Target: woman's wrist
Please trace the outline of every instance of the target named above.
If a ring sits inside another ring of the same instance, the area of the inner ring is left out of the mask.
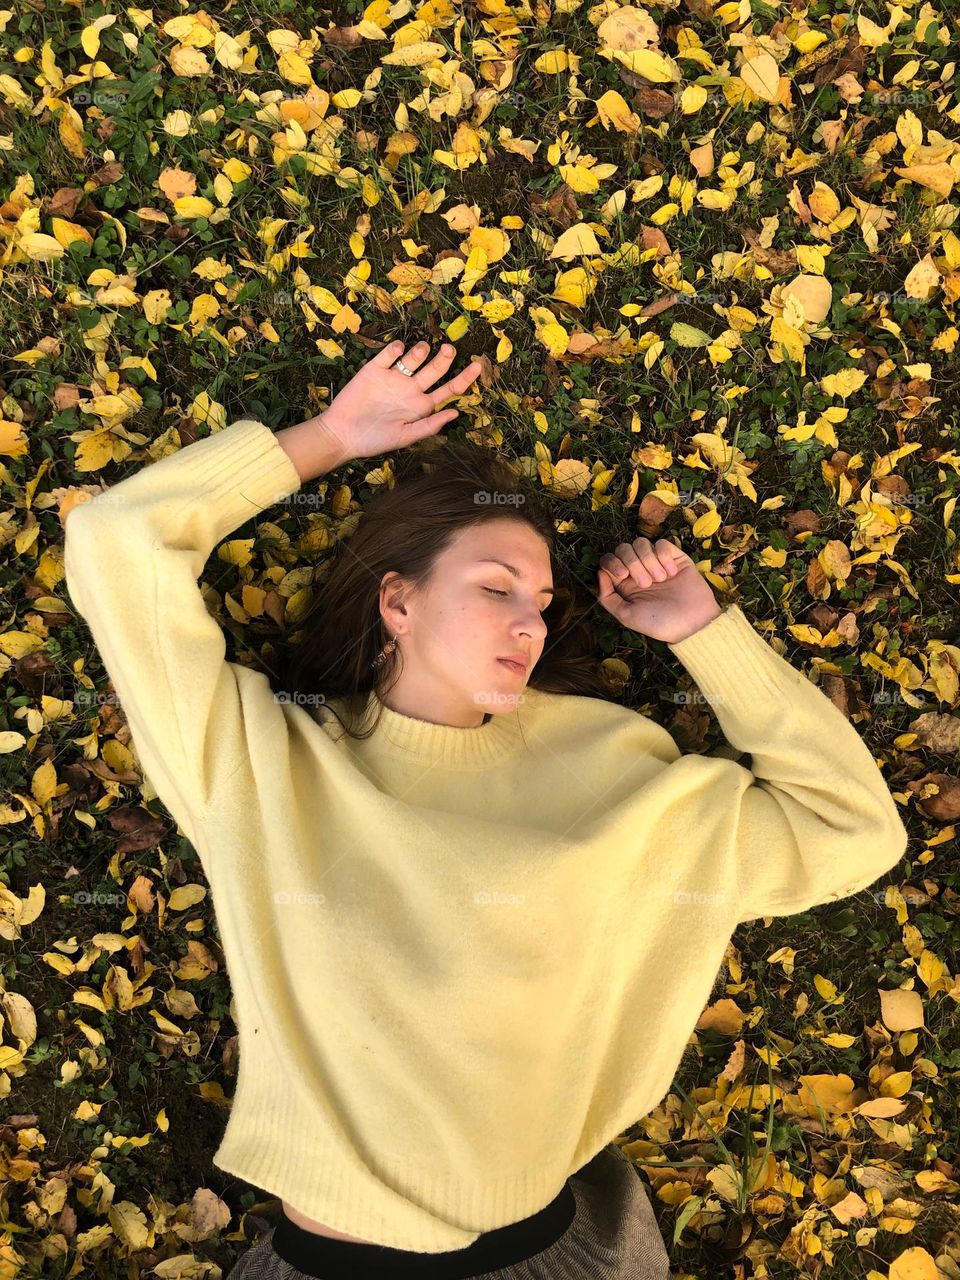
[[[290,458],[303,483],[329,473],[352,459],[346,447],[344,433],[328,410],[322,411],[319,415],[278,432],[276,438]]]

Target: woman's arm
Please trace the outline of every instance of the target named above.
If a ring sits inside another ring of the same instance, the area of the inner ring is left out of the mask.
[[[66,519],[64,557],[67,586],[73,603],[86,622],[123,709],[144,774],[193,844],[219,786],[249,760],[246,737],[250,727],[242,699],[256,700],[255,714],[248,716],[262,730],[271,717],[283,717],[265,675],[225,661],[225,640],[219,623],[209,614],[197,581],[214,548],[241,525],[297,490],[302,482],[293,458],[315,476],[328,461],[323,451],[306,447],[311,439],[299,424],[284,441],[256,419],[242,419],[135,472],[108,490],[73,508]]]

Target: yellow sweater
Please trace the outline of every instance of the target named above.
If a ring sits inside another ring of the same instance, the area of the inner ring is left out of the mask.
[[[144,774],[196,849],[210,887],[235,1001],[240,1049],[236,1094],[215,1164],[343,1233],[400,1249],[430,1253],[465,1248],[477,1235],[533,1214],[557,1195],[565,1179],[663,1099],[713,985],[729,938],[741,920],[794,913],[862,891],[898,864],[908,841],[897,807],[858,731],[814,685],[767,644],[736,605],[671,649],[708,699],[730,744],[752,756],[750,769],[728,758],[681,754],[669,733],[642,714],[605,700],[528,690],[517,709],[473,729],[437,725],[388,711],[368,741],[348,740],[332,716],[274,696],[266,675],[225,660],[225,639],[196,582],[211,552],[238,527],[301,488],[297,471],[267,425],[243,419],[140,470],[69,514],[65,545],[66,584],[95,641],[125,713]]]

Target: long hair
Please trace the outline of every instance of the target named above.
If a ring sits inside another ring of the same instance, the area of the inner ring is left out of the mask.
[[[507,518],[528,524],[548,545],[556,592],[543,615],[548,630],[542,655],[530,674],[527,686],[538,690],[606,697],[586,605],[577,599],[578,584],[556,558],[554,518],[549,507],[514,466],[484,446],[447,440],[429,450],[404,452],[395,469],[395,482],[375,496],[318,568],[312,585],[315,595],[280,653],[276,678],[289,701],[326,704],[351,738],[369,738],[379,721],[383,695],[394,685],[402,669],[402,655],[397,645],[378,670],[372,665],[389,638],[379,611],[380,584],[384,575],[393,570],[419,591],[428,583],[437,559],[463,529],[487,521]],[[358,724],[374,690],[377,716],[364,731]],[[337,698],[347,719],[329,703]]]

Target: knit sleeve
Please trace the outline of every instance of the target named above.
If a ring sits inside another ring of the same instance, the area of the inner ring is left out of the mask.
[[[222,629],[207,610],[197,579],[215,546],[240,525],[301,487],[298,472],[270,429],[256,420],[243,419],[142,468],[92,499],[73,508],[65,521],[64,572],[71,599],[86,623],[121,704],[144,775],[193,844],[218,783],[236,771],[245,756],[245,732],[241,684],[266,677],[226,661]],[[280,721],[283,709],[261,691],[257,704]]]
[[[733,827],[732,842],[739,920],[790,915],[855,894],[898,865],[907,847],[908,836],[896,805],[872,755],[855,727],[812,682],[766,643],[735,604],[693,635],[669,647],[687,668],[716,715],[727,740],[740,751],[750,753],[750,770],[732,761],[702,761],[702,776],[716,789],[713,797],[700,797],[706,813],[712,805],[734,805],[735,813],[723,815]]]

